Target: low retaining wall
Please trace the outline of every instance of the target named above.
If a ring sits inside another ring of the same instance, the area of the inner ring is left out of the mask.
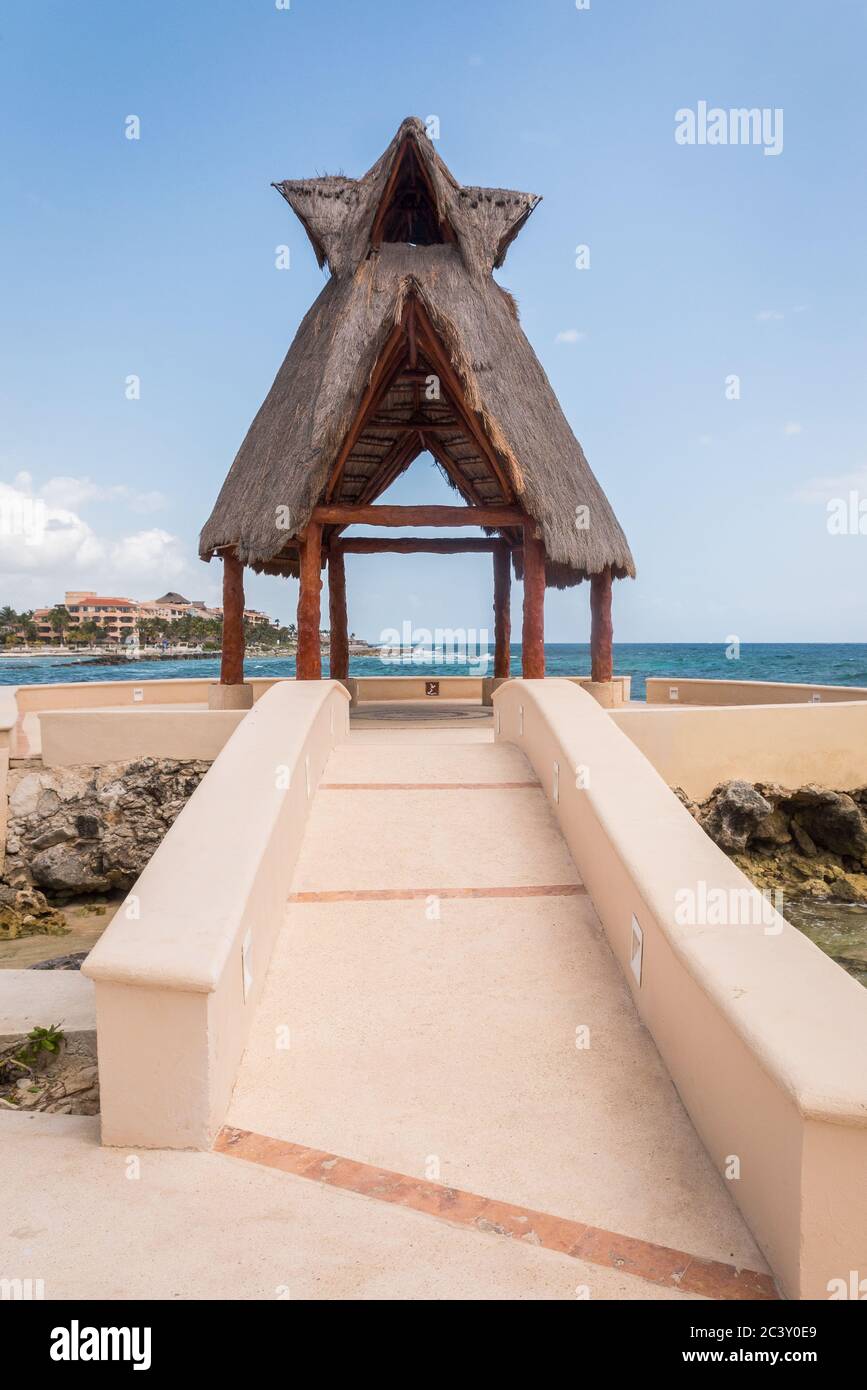
[[[867,688],[821,685],[817,684],[729,680],[647,677],[646,682],[646,700],[648,704],[706,705],[710,706],[729,705],[737,706],[800,703],[831,703],[843,701],[867,700]]]
[[[348,694],[338,682],[278,682],[241,722],[157,850],[82,969],[95,982],[102,1113],[102,1140],[107,1145],[208,1149],[222,1121],[280,925],[311,798],[333,746],[348,735]]]
[[[720,782],[738,778],[752,782],[775,782],[790,788],[811,784],[836,789],[850,789],[867,785],[867,703],[757,705],[750,707],[691,708],[634,707],[613,711],[609,716],[650,761],[668,785],[681,787],[693,800],[703,801]]]
[[[46,766],[102,765],[143,757],[214,760],[247,711],[208,709],[212,677],[58,683],[38,686],[0,687],[0,819],[6,802],[2,794],[8,750],[17,720],[28,719],[20,745],[28,756],[41,756]],[[427,694],[431,681],[421,675],[353,678],[348,684],[354,703],[363,702],[484,700],[484,687],[492,684],[476,676],[449,676],[433,678],[438,693]],[[615,708],[630,699],[630,676],[619,676],[601,685],[592,683],[587,676],[564,677],[589,689],[602,705]],[[276,685],[295,682],[292,677],[253,677],[246,683],[252,688],[254,703]],[[38,720],[38,733],[29,727]]]
[[[353,678],[359,702],[381,702],[425,699],[434,704],[438,700],[481,700],[487,704],[491,703],[489,693],[494,678],[469,676],[426,677],[421,675],[369,677]],[[615,676],[610,682],[594,683],[589,676],[567,675],[560,678],[586,687],[592,691],[599,702],[606,705],[618,705],[630,699],[631,676]],[[437,695],[428,694],[428,687],[432,684],[437,685]],[[520,678],[516,673],[513,679]]]
[[[41,685],[24,685],[8,688],[16,703],[18,714],[51,710],[83,710],[125,705],[140,706],[175,704],[201,704],[207,708],[209,687],[214,683],[214,677],[196,678],[136,679],[133,673],[128,680],[119,681],[60,682]],[[283,678],[253,677],[248,682],[253,688],[255,701]]]
[[[721,1174],[740,1173],[727,1184],[785,1293],[792,1298],[828,1298],[828,1282],[863,1266],[867,1242],[867,1078],[867,998],[862,987],[759,899],[757,892],[696,824],[645,757],[591,698],[565,681],[509,682],[494,695],[496,736],[522,747],[542,782],[642,1017],[702,1140]],[[691,890],[697,903],[712,890],[722,891],[734,909],[726,925],[697,920],[685,926],[678,905]],[[743,904],[764,908],[756,926],[744,921]]]
[[[156,706],[126,710],[108,709],[44,711],[40,716],[42,762],[48,767],[80,765],[100,766],[146,756],[158,758],[214,761],[248,711],[219,711],[162,708]]]

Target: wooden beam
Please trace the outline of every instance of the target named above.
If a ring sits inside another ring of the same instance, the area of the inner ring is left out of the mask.
[[[385,553],[406,554],[425,553],[446,555],[463,553],[474,554],[495,552],[499,542],[494,539],[482,538],[449,539],[429,538],[347,537],[341,540],[341,547],[346,553],[361,554],[372,554]]]
[[[297,634],[296,679],[301,680],[321,679],[320,606],[321,582],[321,555],[322,527],[316,520],[311,520],[300,542],[299,590],[297,614]]]
[[[539,679],[545,676],[544,628],[545,562],[544,543],[535,535],[536,523],[528,519],[524,524],[524,588],[522,644],[522,674],[525,679]]]
[[[408,366],[411,371],[416,372],[418,364],[417,343],[415,328],[415,318],[414,301],[410,298],[407,320],[408,348]]]
[[[220,685],[239,685],[244,683],[244,657],[245,651],[243,566],[233,553],[226,551],[223,555],[223,610]]]
[[[462,430],[461,422],[454,420],[435,420],[423,415],[414,415],[406,420],[386,420],[379,417],[374,417],[367,421],[363,433],[367,435],[376,433],[389,434],[399,430],[423,429],[428,430],[447,430],[453,433]]]
[[[429,369],[423,368],[417,369],[406,369],[401,375],[401,379],[417,383],[426,382],[430,373]]]
[[[611,681],[613,674],[612,576],[611,569],[607,568],[597,574],[592,575],[590,589],[591,611],[591,680],[601,682]]]
[[[411,431],[395,442],[384,457],[382,467],[369,478],[363,488],[357,503],[348,505],[360,506],[368,504],[377,496],[384,492],[414,459],[418,452],[416,431]],[[345,523],[329,532],[329,536],[339,536],[345,528]]]
[[[494,594],[493,600],[495,637],[494,665],[493,678],[508,679],[510,675],[510,649],[511,627],[510,595],[511,585],[511,549],[506,541],[495,541],[493,546]]]
[[[326,492],[328,499],[334,496],[346,461],[361,433],[367,416],[375,409],[389,389],[395,369],[403,355],[405,330],[403,324],[399,323],[394,326],[388,338],[361,399],[357,413],[338,455]]]
[[[473,506],[448,506],[434,505],[414,506],[378,505],[325,504],[314,508],[313,521],[321,525],[326,524],[344,525],[363,524],[393,527],[412,526],[480,526],[494,528],[523,524],[526,516],[519,508],[499,505]]]
[[[346,681],[349,675],[349,650],[344,553],[343,547],[335,541],[329,546],[328,565],[330,627],[329,660],[329,671],[332,679]]]
[[[491,443],[474,413],[465,405],[465,388],[441,344],[434,328],[423,308],[419,303],[416,314],[416,331],[418,339],[426,355],[431,359],[436,373],[446,386],[451,404],[492,469],[506,500],[510,502],[513,498],[513,488],[505,475]]]
[[[422,305],[413,298],[405,306],[401,321],[392,329],[359,404],[358,410],[337,457],[325,492],[326,501],[330,502],[335,496],[348,458],[396,378],[401,374],[407,350],[412,354],[416,354],[420,343],[446,388],[449,403],[458,418],[454,429],[462,426],[473,441],[492,470],[506,502],[512,502],[514,494],[491,443],[474,413],[466,406],[464,386],[451,364]],[[380,423],[377,428],[387,428],[388,424]]]

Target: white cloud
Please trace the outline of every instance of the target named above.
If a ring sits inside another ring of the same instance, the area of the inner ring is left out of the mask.
[[[59,476],[49,480],[39,491],[46,501],[54,505],[75,510],[91,502],[115,502],[135,512],[151,512],[167,506],[167,499],[159,491],[139,492],[124,485],[105,486],[96,483],[89,478]],[[18,475],[23,478],[30,475]]]
[[[784,427],[784,432],[786,436],[796,436],[802,434],[802,425],[798,422],[787,422]]]
[[[0,482],[0,603],[20,608],[44,607],[61,600],[65,588],[92,588],[105,593],[144,598],[165,587],[170,579],[179,587],[183,579],[198,590],[203,588],[198,568],[194,572],[180,538],[161,528],[151,528],[120,536],[100,534],[76,509],[105,491],[85,479],[56,477],[37,490],[29,473],[19,473],[11,484]],[[125,501],[146,496],[123,490]]]
[[[572,344],[587,340],[587,332],[572,328],[558,332],[555,338],[555,343],[563,343]]]
[[[115,570],[135,579],[175,578],[185,573],[188,568],[179,539],[165,530],[159,529],[149,529],[127,536],[111,544],[109,552],[110,563]]]
[[[783,320],[785,316],[782,312],[772,309],[765,309],[756,314],[756,320],[760,322],[777,321]]]
[[[852,490],[867,496],[867,464],[847,474],[831,477],[815,477],[806,481],[794,492],[795,500],[811,503],[826,502],[834,498],[844,497]]]

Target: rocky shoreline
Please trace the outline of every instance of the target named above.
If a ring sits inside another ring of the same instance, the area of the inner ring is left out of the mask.
[[[782,914],[859,981],[867,986],[867,787],[841,792],[813,786],[787,789],[776,784],[735,780],[716,786],[706,800],[696,804],[679,788],[673,789],[703,829],[762,892],[782,895]]]
[[[211,764],[202,761],[143,758],[99,767],[14,768],[10,771],[6,858],[0,885],[0,944],[35,935],[64,936],[70,933],[68,905],[104,895],[115,897],[131,888]],[[788,789],[775,784],[734,780],[718,785],[702,803],[694,803],[679,787],[673,790],[704,830],[762,892],[783,895],[782,913],[852,974],[867,985],[867,787],[844,792],[811,786]],[[61,968],[76,968],[71,960]]]
[[[132,762],[108,764],[100,767],[14,768],[9,772],[6,856],[0,884],[0,942],[36,934],[64,935],[68,930],[62,907],[72,900],[122,892],[131,888],[211,764],[207,761],[142,758]]]

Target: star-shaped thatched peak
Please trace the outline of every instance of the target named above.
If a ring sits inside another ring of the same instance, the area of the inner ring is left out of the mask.
[[[274,184],[301,220],[321,266],[327,265],[335,276],[353,273],[360,263],[386,243],[409,243],[419,247],[455,242],[470,273],[486,276],[503,264],[509,246],[539,201],[539,196],[510,190],[460,185],[437,153],[421,119],[412,116],[403,121],[386,152],[360,180],[339,176],[287,181]]]

